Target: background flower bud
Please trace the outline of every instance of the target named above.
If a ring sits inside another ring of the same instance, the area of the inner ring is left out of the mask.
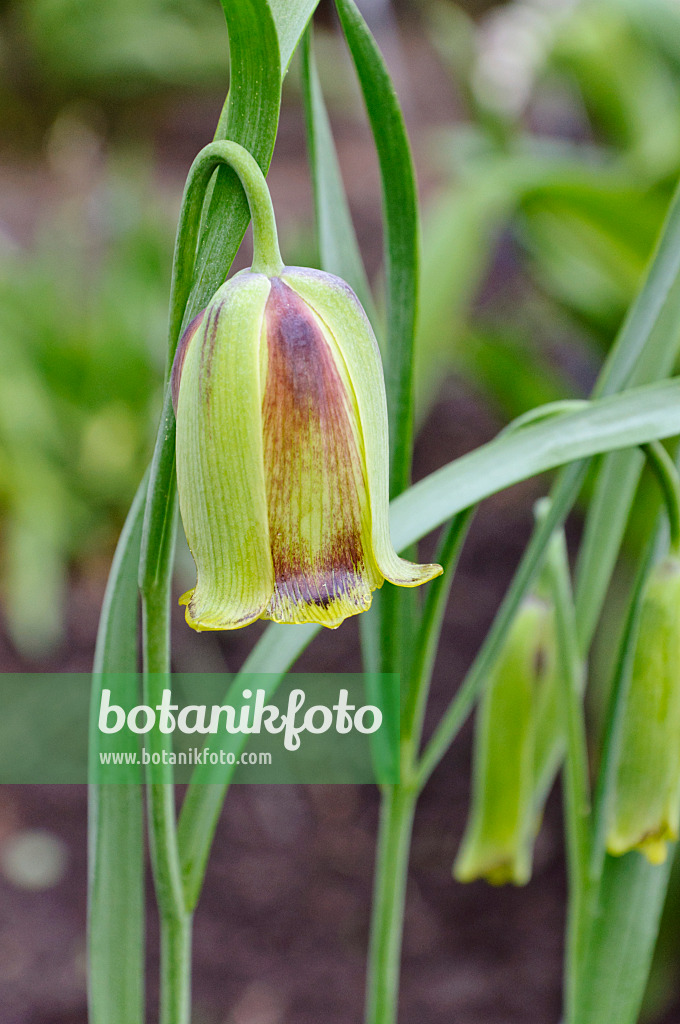
[[[653,864],[665,861],[667,841],[677,839],[680,807],[680,559],[669,556],[653,569],[647,582],[641,604],[639,629],[632,666],[629,692],[623,718],[619,758],[606,847],[611,854],[620,855],[634,849],[641,851]]]
[[[550,713],[556,686],[556,670],[554,616],[551,605],[531,595],[520,606],[500,656],[484,691],[477,714],[474,747],[471,809],[466,830],[454,867],[454,876],[463,883],[481,877],[494,884],[526,884],[531,874],[532,848],[538,814],[536,804],[537,752],[544,761],[556,722]],[[538,748],[537,740],[539,722],[545,735]]]

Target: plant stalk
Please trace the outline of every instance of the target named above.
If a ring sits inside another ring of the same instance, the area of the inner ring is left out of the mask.
[[[161,943],[160,1015],[158,1024],[190,1024],[190,974],[191,916],[187,911],[184,897],[178,848],[173,771],[171,764],[164,764],[162,754],[172,750],[172,734],[164,734],[155,729],[146,734],[148,752],[151,756],[146,770],[149,835],[152,866],[160,919]],[[153,708],[160,703],[163,689],[170,687],[170,599],[176,525],[176,503],[173,496],[170,519],[165,525],[164,542],[159,553],[157,581],[142,588],[144,686],[144,702]],[[155,765],[153,754],[161,755]]]
[[[586,906],[589,895],[589,870],[591,843],[590,790],[587,743],[583,710],[584,668],[579,649],[565,538],[563,531],[557,531],[550,542],[546,566],[555,607],[558,641],[558,660],[562,689],[562,704],[567,742],[566,756],[563,771],[563,784],[569,884],[569,901],[567,925],[565,978],[566,1000],[566,1019],[571,1020],[575,993],[577,989],[577,973],[582,959]]]
[[[409,857],[413,820],[417,798],[417,791],[403,785],[386,786],[382,792],[380,820],[377,844],[377,852],[368,964],[365,1020],[366,1024],[396,1024],[397,1014],[403,924]]]

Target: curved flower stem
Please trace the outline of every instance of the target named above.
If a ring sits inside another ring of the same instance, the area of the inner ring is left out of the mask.
[[[226,165],[235,171],[245,192],[252,218],[254,247],[253,270],[269,274],[279,273],[283,265],[279,249],[277,231],[271,198],[265,178],[257,162],[246,149],[235,142],[219,140],[206,145],[198,154],[191,165],[185,186],[177,232],[171,291],[170,328],[170,362],[172,361],[193,279],[199,231],[206,190],[214,172],[219,166]]]
[[[656,478],[662,493],[668,518],[670,538],[670,548],[674,554],[680,555],[680,482],[675,464],[661,442],[655,441],[643,446],[643,451]]]
[[[195,158],[189,171],[184,191],[176,239],[171,288],[168,376],[181,330],[194,275],[198,238],[206,190],[214,172],[220,166],[225,165],[233,169],[239,178],[247,199],[253,224],[253,270],[272,276],[280,272],[283,266],[279,248],[276,224],[269,190],[264,176],[257,162],[246,149],[235,142],[219,140],[206,145]]]
[[[216,168],[222,164],[233,168],[242,184],[251,210],[254,245],[253,270],[270,275],[278,274],[283,268],[270,194],[263,174],[254,158],[236,142],[216,141],[203,148],[193,162],[186,182],[178,226],[173,263],[169,320],[169,333],[166,386],[170,376],[174,355],[184,322],[193,279],[201,217],[207,187]],[[144,590],[159,583],[159,553],[163,547],[167,523],[175,497],[175,422],[169,397],[167,393],[154,451],[145,514],[140,566],[140,587]]]
[[[152,464],[144,520],[139,576],[143,616],[144,701],[153,708],[160,702],[163,689],[169,686],[170,660],[170,598],[176,524],[176,482],[174,458],[174,418],[166,386],[166,397]],[[237,143],[220,141],[207,145],[196,158],[189,173],[180,216],[173,266],[169,323],[169,347],[166,380],[167,385],[193,279],[201,217],[206,190],[217,165],[226,164],[234,169],[241,180],[252,213],[254,238],[254,269],[264,273],[278,273],[282,267],[272,205],[264,177],[254,158]],[[162,764],[148,764],[147,793],[152,864],[161,922],[161,1024],[187,1024],[190,1013],[190,958],[191,916],[185,904],[178,847],[172,766]],[[149,733],[149,752],[161,754],[171,748],[170,735]]]

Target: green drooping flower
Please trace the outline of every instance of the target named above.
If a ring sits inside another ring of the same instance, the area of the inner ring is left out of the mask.
[[[463,883],[483,878],[493,884],[525,884],[530,879],[534,841],[541,803],[545,798],[545,778],[559,731],[553,706],[558,684],[554,609],[542,599],[529,595],[520,606],[501,653],[485,688],[477,713],[471,810],[466,829],[453,869],[455,878]]]
[[[388,446],[386,398],[380,355],[370,323],[350,287],[337,277],[314,270],[282,266],[277,272],[241,271],[219,289],[207,308],[186,330],[175,357],[172,382],[177,428],[177,474],[182,521],[197,568],[197,586],[182,597],[188,624],[199,631],[240,628],[261,617],[284,623],[315,622],[334,629],[347,617],[365,611],[384,580],[409,588],[427,582],[442,572],[440,565],[417,565],[399,558],[391,543],[388,518]]]
[[[629,693],[622,724],[621,745],[607,838],[607,850],[618,856],[637,848],[652,864],[665,861],[667,842],[678,838],[680,811],[680,558],[670,554],[652,570],[643,594],[638,636],[633,659]]]

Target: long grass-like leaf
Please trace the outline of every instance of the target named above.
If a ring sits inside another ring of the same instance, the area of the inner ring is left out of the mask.
[[[667,861],[660,865],[651,865],[641,853],[633,852],[621,857],[606,857],[602,878],[592,911],[592,927],[578,976],[578,987],[572,1014],[567,1024],[633,1024],[637,1021],[656,939],[673,857],[670,849]]]
[[[136,684],[138,665],[138,622],[139,602],[137,574],[146,488],[146,477],[139,488],[130,510],[117,547],[101,614],[94,664],[89,747],[91,785],[89,793],[88,940],[89,968],[88,1002],[90,1024],[142,1024],[144,1017],[144,858],[142,778],[140,765],[126,766],[126,781],[108,785],[99,783],[99,754],[109,738],[99,732],[97,715],[102,685],[113,686],[114,673],[124,673],[118,679],[127,692],[117,692],[115,698],[122,706],[134,706],[138,701],[136,694],[127,691]],[[121,751],[121,738],[117,736],[116,750]]]
[[[597,391],[601,394],[611,393],[624,387],[644,384],[666,377],[672,370],[680,344],[680,190],[674,198],[648,274],[647,282],[633,306],[605,366]],[[577,625],[582,649],[586,651],[592,638],[617,556],[644,461],[638,452],[629,452],[612,455],[603,461],[588,514],[577,569],[576,596]]]
[[[279,115],[282,77],[279,42],[272,12],[266,0],[222,0],[229,34],[230,62],[230,89],[226,117],[219,127],[215,137],[236,141],[252,154],[266,175],[274,147]],[[225,279],[250,220],[248,204],[235,172],[225,167],[217,172],[194,271],[192,292],[184,319],[185,323],[206,306],[210,298]]]
[[[339,167],[337,155],[314,58],[312,30],[310,26],[305,34],[302,45],[302,79],[308,154],[313,187],[318,245],[321,268],[344,279],[353,288],[369,317],[376,324],[372,306],[372,298],[352,221]]]
[[[434,472],[392,502],[392,534],[397,548],[401,549],[451,517],[455,513],[512,484],[550,469],[600,453],[644,444],[649,439],[675,436],[680,430],[680,408],[674,408],[680,394],[680,377],[594,401],[588,408],[548,419],[501,436]]]
[[[410,482],[413,439],[414,399],[414,350],[419,276],[419,218],[416,183],[410,148],[400,105],[384,61],[372,35],[353,0],[336,0],[336,7],[362,91],[378,159],[382,186],[382,220],[387,312],[385,373],[390,434],[390,497],[402,492]],[[386,673],[398,672],[403,678],[408,671],[413,626],[417,613],[414,594],[385,591],[376,596],[376,608],[380,629],[380,672],[374,680],[386,679]],[[390,694],[385,692],[380,704],[388,705]]]
[[[319,0],[269,0],[269,4],[275,23],[278,39],[282,77],[286,72],[298,43],[318,4]]]
[[[387,301],[387,340],[386,381],[391,437],[391,495],[396,495],[407,487],[410,479],[413,427],[413,348],[417,305],[419,258],[419,223],[416,184],[410,149],[400,106],[386,66],[371,34],[353,0],[336,0],[336,6],[361,87],[377,152],[382,182],[385,266]]]
[[[577,971],[572,1024],[632,1024],[637,1018],[651,959],[668,880],[667,866],[652,867],[639,854],[630,854],[621,861],[607,856],[599,866],[585,927],[589,927],[588,942]],[[607,362],[601,382],[601,392],[659,379],[672,371],[680,342],[680,190],[674,198],[643,290],[630,311],[616,345]],[[588,513],[577,568],[576,605],[577,625],[582,652],[589,648],[616,562],[644,461],[639,451],[621,451],[603,458]],[[596,851],[603,828],[607,793],[596,808]],[[610,769],[605,756],[603,775]]]

